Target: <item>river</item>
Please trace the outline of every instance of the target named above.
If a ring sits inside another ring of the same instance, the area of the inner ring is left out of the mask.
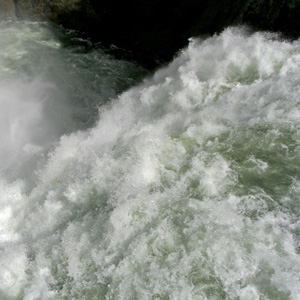
[[[160,300],[283,299],[300,300],[300,41],[286,41],[272,33],[251,33],[245,28],[228,28],[219,35],[204,39],[191,39],[188,47],[180,52],[169,65],[151,75],[139,65],[112,57],[100,46],[80,38],[73,32],[44,23],[6,20],[0,23],[0,300],[79,299]]]

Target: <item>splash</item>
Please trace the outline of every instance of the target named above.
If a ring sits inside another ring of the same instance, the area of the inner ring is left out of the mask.
[[[212,299],[298,299],[300,293],[299,218],[299,117],[300,43],[281,41],[275,34],[263,33],[249,34],[240,28],[229,28],[219,35],[205,40],[192,40],[190,44],[169,66],[100,107],[98,119],[90,129],[80,130],[75,127],[63,134],[58,131],[59,140],[44,156],[43,163],[35,167],[36,179],[31,189],[26,191],[26,180],[22,178],[1,182],[1,247],[0,290],[4,299]],[[38,143],[35,136],[25,136],[36,119],[29,115],[20,138],[15,139],[23,145],[22,138]],[[38,87],[49,97],[48,86],[38,83]],[[72,85],[64,75],[64,85]],[[85,88],[86,96],[91,90]]]

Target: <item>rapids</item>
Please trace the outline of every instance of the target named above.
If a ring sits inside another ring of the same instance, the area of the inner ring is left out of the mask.
[[[244,28],[229,28],[219,35],[204,39],[191,39],[189,47],[178,54],[172,63],[140,82],[146,71],[132,63],[113,59],[100,48],[78,38],[74,33],[42,23],[7,21],[0,23],[0,280],[0,300],[79,299],[161,300],[280,299],[300,300],[300,41],[289,42],[272,33],[250,33]]]

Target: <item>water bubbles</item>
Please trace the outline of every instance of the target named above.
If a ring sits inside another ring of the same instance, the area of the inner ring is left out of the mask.
[[[15,151],[34,157],[45,151],[42,163],[30,165],[35,174],[31,189],[26,188],[26,180],[17,174],[18,181],[12,180],[1,188],[4,196],[0,213],[4,221],[0,228],[0,245],[5,251],[0,276],[7,279],[0,287],[12,300],[24,294],[24,299],[145,299],[289,299],[296,300],[300,292],[299,221],[298,193],[299,189],[299,125],[298,114],[300,65],[297,58],[300,51],[298,43],[279,42],[272,34],[256,33],[251,36],[238,28],[226,29],[222,34],[201,41],[195,40],[171,64],[137,86],[121,94],[109,104],[102,105],[98,116],[86,127],[74,122],[73,102],[64,97],[74,88],[90,105],[100,94],[104,97],[113,85],[110,79],[118,76],[114,84],[122,84],[115,68],[123,71],[108,61],[100,73],[90,62],[107,59],[95,52],[88,56],[56,46],[57,40],[48,38],[46,43],[37,43],[56,51],[55,60],[67,61],[65,67],[78,75],[71,77],[65,69],[51,85],[47,76],[39,81],[21,81],[21,92],[14,91],[14,84],[3,87],[9,95],[18,95],[5,103],[0,131],[8,141],[11,137],[5,119],[10,106],[14,118],[19,118],[15,142],[18,147],[10,147]],[[31,96],[25,105],[22,97],[26,88]],[[95,78],[97,88],[90,90],[89,80]],[[97,79],[108,76],[99,86]],[[84,84],[72,79],[81,77]],[[6,154],[15,162],[15,155]],[[58,74],[50,71],[51,79]],[[6,262],[5,255],[10,255],[11,259]],[[63,89],[57,94],[56,87]],[[53,131],[53,139],[48,139]]]

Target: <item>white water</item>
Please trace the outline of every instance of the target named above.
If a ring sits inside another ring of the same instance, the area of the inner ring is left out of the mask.
[[[0,299],[129,299],[294,299],[300,299],[299,209],[300,119],[300,42],[279,41],[274,34],[258,33],[250,35],[237,28],[227,29],[222,34],[203,41],[195,40],[170,65],[142,83],[115,98],[119,85],[130,84],[134,66],[124,62],[113,61],[99,50],[88,53],[79,53],[63,46],[47,28],[46,24],[28,23],[2,23],[0,30],[0,103],[1,166],[0,245]],[[89,115],[95,116],[95,106],[100,106],[99,117],[89,120]]]

